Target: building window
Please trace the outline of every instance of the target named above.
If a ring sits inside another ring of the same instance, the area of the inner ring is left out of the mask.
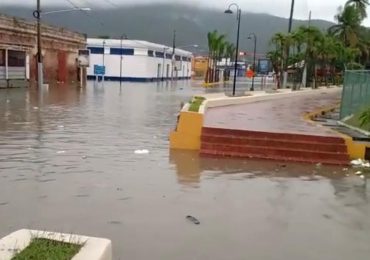
[[[88,50],[89,48],[91,54],[104,54],[104,48],[96,47],[88,47]]]
[[[150,50],[148,50],[148,56],[153,57],[154,57],[154,51]]]
[[[163,58],[164,58],[164,53],[162,52],[157,52],[155,53],[156,57]]]
[[[110,54],[113,55],[134,55],[134,49],[125,49],[115,48],[111,48],[110,50]]]
[[[182,57],[182,61],[188,61],[188,58],[186,57]]]
[[[181,56],[177,55],[176,54],[175,59],[176,61],[180,61],[181,60]]]
[[[166,59],[172,59],[172,54],[166,54]]]
[[[5,66],[5,50],[0,49],[0,66]]]
[[[25,67],[26,59],[26,57],[25,52],[21,51],[8,50],[8,66],[11,67]]]

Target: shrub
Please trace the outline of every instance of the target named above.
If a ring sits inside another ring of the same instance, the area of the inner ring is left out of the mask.
[[[370,108],[369,108],[366,110],[361,114],[359,120],[360,118],[360,123],[362,127],[366,125],[370,124]],[[370,128],[369,129],[370,131]]]
[[[195,96],[190,103],[189,111],[192,112],[199,112],[199,109],[205,99],[204,97]]]

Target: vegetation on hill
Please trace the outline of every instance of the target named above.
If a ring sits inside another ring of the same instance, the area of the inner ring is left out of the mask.
[[[145,40],[172,46],[173,31],[176,30],[176,41],[178,46],[197,44],[199,48],[189,50],[206,54],[208,52],[207,43],[207,32],[217,29],[220,34],[225,34],[226,40],[234,43],[236,34],[236,21],[234,16],[224,15],[223,10],[215,9],[208,9],[189,5],[169,4],[157,4],[125,5],[110,9],[93,8],[89,13],[73,12],[56,15],[47,15],[43,17],[43,21],[50,24],[65,27],[82,33],[86,33],[89,37],[96,37],[100,35],[119,38],[124,33],[131,39]],[[277,32],[287,30],[288,23],[287,19],[266,14],[249,13],[247,11],[242,13],[240,47],[241,51],[253,52],[253,43],[245,38],[252,32],[256,32],[258,39],[257,53],[266,53],[269,48],[269,40]],[[21,17],[34,20],[32,14],[34,7],[8,6],[0,5],[0,13]],[[330,27],[333,23],[321,20],[313,20],[312,25],[324,30]],[[298,27],[307,24],[307,21],[301,20],[294,20],[294,26]],[[65,7],[49,7],[45,6],[45,11],[52,10],[65,9]]]

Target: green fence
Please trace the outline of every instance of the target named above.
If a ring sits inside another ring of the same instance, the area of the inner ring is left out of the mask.
[[[343,89],[340,115],[341,119],[351,115],[357,113],[366,108],[370,106],[370,71],[357,71],[351,70],[345,72]]]

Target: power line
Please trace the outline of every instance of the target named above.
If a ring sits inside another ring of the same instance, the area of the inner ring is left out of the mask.
[[[84,11],[82,11],[83,14],[87,16],[92,20],[95,22],[98,22],[99,25],[103,27],[106,25],[100,20],[95,17],[94,17],[90,14]],[[79,9],[80,7],[70,0],[64,0],[66,1],[73,7]],[[84,0],[85,2],[87,1],[85,0]]]
[[[114,3],[110,0],[102,0],[105,2],[114,7],[120,7],[120,6]]]

